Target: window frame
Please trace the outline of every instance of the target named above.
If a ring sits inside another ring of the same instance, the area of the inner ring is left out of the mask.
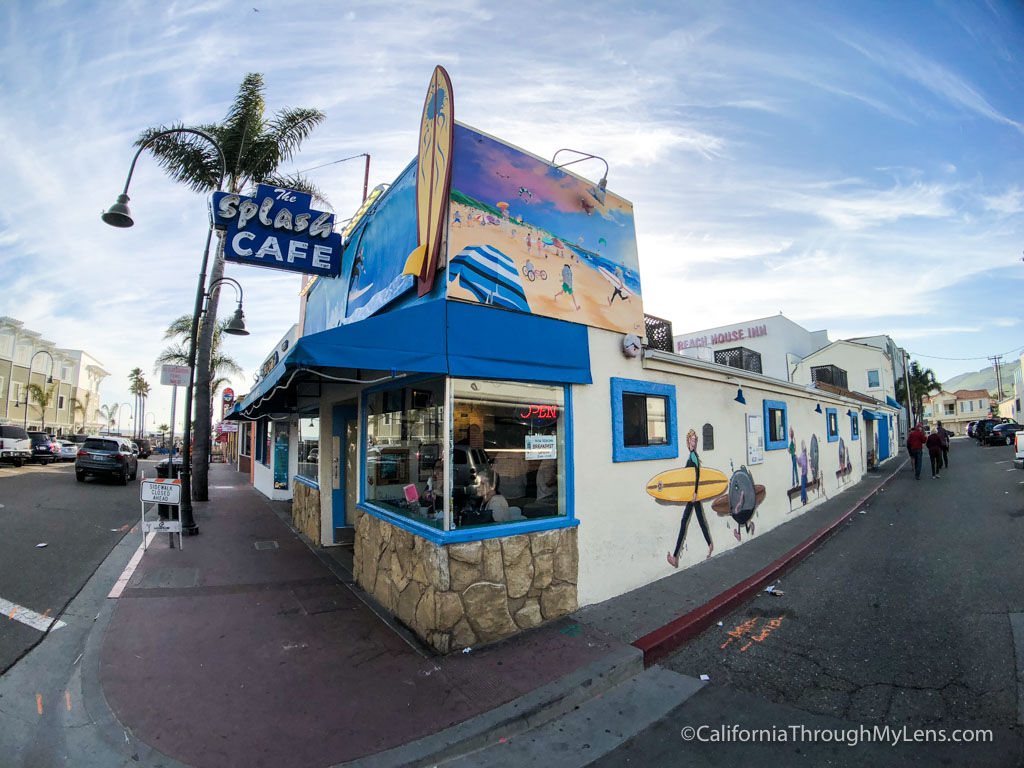
[[[358,479],[356,508],[361,511],[441,546],[449,544],[488,540],[541,531],[570,528],[578,526],[574,510],[574,479],[572,385],[554,382],[513,379],[487,379],[493,381],[511,381],[563,387],[563,418],[565,465],[565,515],[505,523],[496,523],[487,526],[449,530],[438,529],[381,507],[366,498],[366,485],[368,396],[377,392],[399,389],[418,382],[439,378],[438,374],[419,374],[405,377],[364,388],[360,394]],[[440,375],[445,381],[445,402],[443,411],[444,433],[441,437],[442,445],[452,445],[452,419],[454,392],[453,382],[457,377]],[[450,504],[450,480],[445,494],[446,504]],[[450,479],[451,455],[447,465]]]
[[[867,385],[868,389],[876,389],[881,388],[881,380],[880,369],[867,369]],[[871,375],[873,372],[876,375],[877,383],[873,384],[871,382]]]
[[[859,440],[860,433],[859,420],[859,414],[856,412],[850,412],[851,428],[851,441]]]
[[[826,422],[826,426],[827,442],[837,442],[839,439],[838,414],[836,408],[825,408]],[[835,428],[833,433],[832,426],[832,421],[829,417],[834,417],[834,422]]]
[[[789,445],[788,434],[789,427],[788,416],[788,405],[783,401],[764,399],[763,404],[764,435],[765,441],[765,450],[788,450]],[[782,439],[773,441],[770,437],[770,428],[771,424],[770,415],[770,410],[781,410],[783,414],[783,420]]]
[[[679,457],[679,446],[677,420],[676,389],[675,385],[615,377],[610,378],[610,392],[612,419],[612,459],[614,463],[675,458]],[[666,430],[667,442],[659,444],[640,446],[626,446],[625,441],[623,417],[623,394],[665,398],[667,402],[666,417]]]

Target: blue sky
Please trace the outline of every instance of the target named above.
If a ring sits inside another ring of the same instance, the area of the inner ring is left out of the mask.
[[[246,72],[263,72],[270,109],[313,105],[328,114],[288,170],[306,169],[363,152],[371,153],[370,184],[392,181],[416,153],[418,120],[432,68],[442,63],[453,80],[455,119],[546,158],[564,146],[605,157],[610,189],[633,203],[646,312],[672,320],[677,333],[783,312],[809,329],[827,328],[832,338],[887,332],[943,378],[985,366],[984,356],[1021,347],[1024,278],[1024,10],[1019,2],[684,2],[622,3],[358,2],[10,2],[0,7],[0,171],[8,189],[0,210],[0,313],[16,317],[61,346],[84,348],[112,372],[103,389],[103,402],[127,401],[127,373],[134,365],[150,371],[168,321],[191,310],[205,230],[205,200],[168,180],[150,158],[141,158],[130,192],[136,227],[112,230],[97,218],[121,191],[137,135],[149,125],[220,121]],[[246,370],[234,389],[243,392],[271,346],[297,318],[299,278],[231,265],[226,273],[243,281],[251,336],[227,344]],[[361,159],[310,171],[343,220],[359,205],[362,187]],[[596,181],[604,165],[590,160],[572,169]],[[151,406],[166,409],[170,396],[157,384]]]

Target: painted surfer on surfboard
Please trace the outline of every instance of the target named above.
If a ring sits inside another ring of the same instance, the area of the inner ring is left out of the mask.
[[[622,267],[618,265],[616,265],[614,274],[618,281],[618,285],[614,285],[614,289],[608,301],[610,307],[616,296],[620,297],[623,301],[627,301],[628,297],[623,293],[622,288],[625,284]]]
[[[695,468],[695,476],[693,497],[687,504],[682,518],[675,548],[672,553],[667,554],[667,562],[674,568],[678,567],[678,556],[684,540],[687,526],[692,512],[696,511],[697,519],[706,542],[709,548],[707,558],[711,557],[714,547],[704,514],[702,505],[698,498],[701,462],[696,450],[698,439],[695,430],[691,429],[687,434],[687,444],[689,455],[686,466]]]

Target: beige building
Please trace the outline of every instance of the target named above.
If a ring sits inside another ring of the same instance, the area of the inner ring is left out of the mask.
[[[958,390],[952,393],[942,390],[924,401],[924,421],[929,426],[934,426],[938,421],[942,421],[943,427],[957,434],[965,435],[969,422],[985,418],[993,411],[993,402],[990,394],[986,389],[978,390]]]
[[[97,360],[82,350],[61,348],[38,332],[25,327],[23,322],[3,315],[0,319],[0,424],[23,424],[27,422],[29,428],[43,428],[56,436],[76,432],[97,432],[103,423],[99,412],[101,383],[109,375]],[[43,410],[34,398],[27,398],[29,382],[52,394],[49,405]]]

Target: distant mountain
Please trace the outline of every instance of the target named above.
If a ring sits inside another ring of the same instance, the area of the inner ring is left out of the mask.
[[[984,389],[989,391],[993,396],[997,395],[996,375],[994,367],[990,366],[979,371],[961,374],[942,382],[942,388],[951,393],[962,389],[971,390]],[[1012,394],[1012,390],[1015,372],[1021,368],[1019,359],[1013,362],[1000,365],[1000,374],[1002,381],[1004,397]]]

